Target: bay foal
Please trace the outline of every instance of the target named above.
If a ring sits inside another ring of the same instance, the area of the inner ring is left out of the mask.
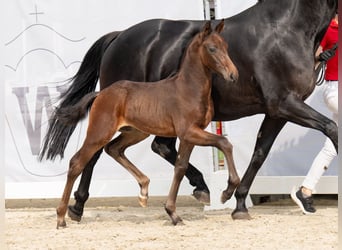
[[[185,173],[192,150],[194,145],[209,146],[215,146],[223,152],[227,160],[229,176],[227,189],[232,193],[240,182],[235,167],[232,154],[232,146],[225,137],[209,133],[204,130],[212,119],[214,110],[211,98],[211,84],[212,72],[218,73],[229,82],[235,82],[238,77],[238,72],[228,55],[227,44],[219,34],[225,25],[222,20],[212,32],[210,21],[205,24],[203,30],[194,37],[186,51],[179,72],[173,76],[155,83],[141,83],[124,80],[116,83],[98,93],[93,92],[87,95],[76,104],[65,109],[58,110],[58,117],[66,124],[75,124],[86,115],[87,111],[90,106],[89,123],[86,138],[80,150],[71,158],[64,192],[57,210],[57,228],[66,226],[65,217],[67,207],[74,181],[82,172],[88,162],[98,150],[105,146],[106,152],[130,172],[137,180],[140,186],[141,205],[146,205],[148,190],[149,179],[125,157],[124,152],[126,148],[139,142],[146,138],[151,134],[167,137],[178,137],[180,141],[174,176],[166,203],[165,209],[175,226],[181,219],[176,213],[176,199],[180,183]],[[108,145],[115,133],[120,130],[121,134]]]

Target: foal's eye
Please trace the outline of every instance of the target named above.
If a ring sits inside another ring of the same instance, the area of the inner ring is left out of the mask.
[[[216,52],[216,47],[214,47],[210,46],[209,48],[208,46],[208,50],[211,54],[212,53]]]

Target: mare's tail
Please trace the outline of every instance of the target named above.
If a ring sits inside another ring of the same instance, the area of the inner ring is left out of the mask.
[[[63,109],[76,104],[84,96],[91,92],[95,91],[96,85],[99,78],[99,74],[102,57],[107,47],[117,36],[120,32],[113,32],[103,36],[95,42],[86,54],[76,75],[71,79],[72,83],[68,90],[61,95],[61,101],[60,103],[49,119],[48,129],[41,148],[39,156],[39,161],[46,157],[46,159],[54,160],[59,154],[62,159],[64,156],[64,151],[71,136],[77,124],[67,125],[61,122],[57,114],[59,109]]]
[[[61,124],[64,124],[70,126],[76,126],[79,121],[85,117],[92,104],[99,92],[91,92],[82,97],[82,98],[79,102],[74,105],[60,108],[55,112],[55,116]]]

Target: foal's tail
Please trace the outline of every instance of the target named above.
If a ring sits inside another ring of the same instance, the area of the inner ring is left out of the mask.
[[[88,51],[85,56],[78,71],[75,76],[71,79],[72,83],[68,90],[60,96],[61,102],[53,113],[49,120],[48,130],[45,136],[39,156],[39,161],[46,157],[46,159],[54,160],[58,154],[62,159],[64,156],[64,151],[71,136],[77,124],[77,123],[67,125],[61,122],[59,117],[57,114],[60,109],[65,109],[78,103],[81,98],[89,93],[93,92],[95,90],[99,76],[101,61],[104,53],[109,44],[115,39],[120,32],[113,32],[105,35],[96,41]]]
[[[91,92],[82,97],[82,98],[79,102],[74,105],[61,108],[60,108],[55,112],[55,116],[61,124],[64,124],[70,126],[76,126],[79,121],[85,117],[92,104],[99,92]]]

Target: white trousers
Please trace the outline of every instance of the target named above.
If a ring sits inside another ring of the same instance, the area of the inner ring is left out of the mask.
[[[332,160],[336,157],[337,153],[333,144],[328,137],[325,142],[323,147],[315,158],[311,166],[309,171],[302,184],[305,187],[313,191],[320,178],[328,168]],[[332,119],[338,124],[338,81],[325,81],[323,88],[323,95],[324,101],[327,106],[332,113]]]

